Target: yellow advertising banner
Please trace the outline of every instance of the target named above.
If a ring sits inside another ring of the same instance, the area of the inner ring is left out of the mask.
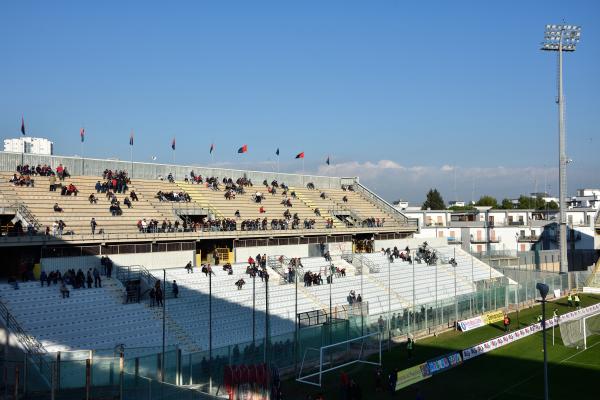
[[[504,313],[501,309],[500,311],[496,311],[487,313],[483,315],[484,320],[486,324],[492,324],[498,322],[503,321],[504,315]]]
[[[430,375],[426,373],[426,363],[424,363],[419,365],[397,372],[397,380],[395,390],[397,391],[405,387],[409,386],[413,384],[421,381],[430,377]]]

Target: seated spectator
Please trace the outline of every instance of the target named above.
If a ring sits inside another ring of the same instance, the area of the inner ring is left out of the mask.
[[[309,184],[308,182],[306,186],[308,188],[306,189],[313,190],[315,189],[315,185],[312,182],[309,182]]]
[[[78,190],[75,185],[72,184],[74,183],[70,183],[66,188],[66,194],[70,196],[71,195],[77,196],[78,192]]]
[[[59,203],[55,203],[53,207],[53,210],[56,212],[61,212],[64,210],[57,204]]]
[[[236,218],[240,218],[241,216],[239,209],[235,211],[234,215]]]
[[[167,179],[170,183],[174,183],[174,178],[172,174],[173,173],[169,173]]]
[[[111,211],[112,216],[118,216],[122,215],[122,211],[121,209],[118,201],[115,201],[117,202],[111,204],[109,208],[110,213]]]
[[[316,216],[321,216],[321,214],[319,208],[315,208],[314,213]]]
[[[92,192],[88,198],[90,204],[97,204],[98,199],[96,197]]]
[[[264,195],[260,192],[257,191],[252,197],[253,201],[255,201],[257,203],[261,203],[264,198]]]
[[[132,206],[132,204],[128,197],[125,197],[124,200],[124,204],[129,208],[133,207]]]
[[[137,194],[133,191],[134,190],[130,191],[130,195],[131,201],[139,201]]]
[[[259,213],[262,214],[266,212],[263,206],[262,205],[259,209]]]
[[[327,196],[326,196],[325,192],[321,192],[320,196],[322,199],[326,199]]]
[[[348,198],[345,194],[342,199],[344,203],[347,203],[348,202]]]
[[[102,189],[102,185],[100,181],[96,181],[98,182],[95,185],[95,189],[97,193],[101,193],[100,192]]]

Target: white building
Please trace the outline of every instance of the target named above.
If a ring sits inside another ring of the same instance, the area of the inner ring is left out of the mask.
[[[24,153],[44,155],[53,155],[53,143],[47,139],[43,138],[29,137],[25,136],[25,137],[6,139],[4,141],[4,151],[9,152]]]
[[[557,235],[558,210],[510,210],[492,209],[488,207],[477,207],[473,210],[458,211],[444,210],[418,210],[409,208],[403,212],[407,217],[418,219],[419,232],[414,235],[418,238],[446,238],[448,243],[460,245],[465,250],[478,253],[490,251],[528,251],[535,248],[541,250],[549,250],[558,248]],[[594,225],[597,210],[590,208],[567,209],[567,217],[570,239],[575,249],[592,249],[600,247],[600,243],[595,244]]]
[[[576,196],[566,199],[568,209],[587,208],[600,209],[600,189],[577,189]]]

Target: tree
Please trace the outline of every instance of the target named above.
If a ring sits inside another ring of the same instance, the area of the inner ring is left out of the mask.
[[[481,196],[479,200],[477,201],[475,205],[478,206],[489,206],[495,208],[499,207],[496,198],[493,197],[488,195],[483,195],[485,196]]]
[[[503,209],[508,209],[506,210],[513,209],[514,209],[514,206],[511,200],[507,198],[505,198],[502,200],[501,207]]]
[[[426,196],[426,200],[422,206],[422,210],[428,210],[426,209],[437,210],[442,210],[446,209],[444,201],[441,195],[437,189],[430,189]]]
[[[559,209],[559,205],[553,200],[549,202],[541,209],[544,209],[553,210],[557,210]]]
[[[535,208],[535,200],[529,196],[521,195],[518,200],[518,209],[528,209]]]

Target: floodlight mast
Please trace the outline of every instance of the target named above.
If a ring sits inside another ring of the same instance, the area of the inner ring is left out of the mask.
[[[565,199],[567,195],[567,187],[566,166],[568,162],[565,146],[565,129],[563,83],[563,52],[574,52],[580,39],[581,31],[581,27],[573,25],[559,24],[561,25],[546,25],[544,41],[540,50],[558,52],[558,96],[556,101],[558,105],[559,129],[559,231],[560,273],[568,273],[567,240],[566,203]]]

